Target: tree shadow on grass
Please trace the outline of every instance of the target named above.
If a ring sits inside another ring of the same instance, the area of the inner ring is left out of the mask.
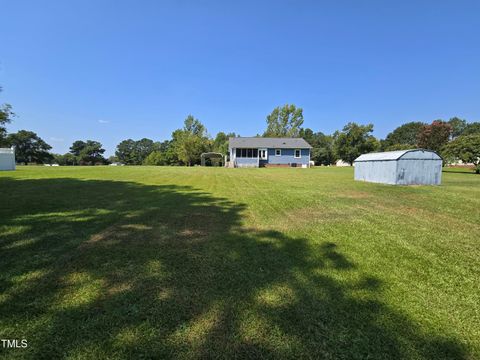
[[[62,179],[17,180],[6,178],[0,180],[0,188],[5,190],[0,208],[0,338],[27,338],[28,349],[1,349],[7,357],[58,358],[146,357],[151,358],[296,358],[300,357],[321,358],[395,359],[410,358],[466,358],[466,352],[457,341],[423,333],[414,322],[382,302],[382,282],[366,274],[340,252],[334,243],[315,244],[307,239],[291,237],[276,231],[261,231],[242,227],[242,214],[246,207],[192,188],[172,185],[150,186],[126,182]]]

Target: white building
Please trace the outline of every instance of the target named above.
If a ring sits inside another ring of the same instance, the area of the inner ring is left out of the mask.
[[[15,153],[13,148],[0,148],[0,170],[15,170]]]
[[[421,149],[406,150],[363,154],[354,161],[355,168],[354,173],[355,180],[379,183],[402,185],[438,185],[441,183],[442,165],[442,159],[439,155],[432,151]]]

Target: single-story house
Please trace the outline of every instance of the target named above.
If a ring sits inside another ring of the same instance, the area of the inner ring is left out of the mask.
[[[309,167],[311,146],[302,138],[277,138],[255,137],[233,137],[229,139],[230,167]]]
[[[15,170],[15,152],[13,148],[0,148],[0,170]]]
[[[354,180],[397,185],[440,185],[442,172],[442,159],[438,154],[433,151],[421,149],[406,150],[371,153],[360,155],[354,162]]]

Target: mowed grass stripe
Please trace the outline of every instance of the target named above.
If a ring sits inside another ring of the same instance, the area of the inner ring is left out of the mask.
[[[479,268],[480,176],[444,172],[442,187],[400,187],[354,182],[351,168],[283,169],[246,169],[146,167],[20,167],[14,172],[0,172],[1,203],[0,208],[0,332],[1,338],[28,338],[29,348],[20,350],[0,349],[0,355],[9,358],[123,358],[127,357],[186,358],[211,357],[272,358],[471,359],[480,357]]]

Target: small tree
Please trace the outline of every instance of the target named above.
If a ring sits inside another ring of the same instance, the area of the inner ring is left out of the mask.
[[[452,131],[450,124],[441,120],[435,120],[429,125],[424,125],[418,137],[417,142],[418,147],[421,148],[435,151],[439,153],[443,147],[447,144],[450,138]]]
[[[477,173],[480,173],[480,134],[474,134],[472,135],[468,135],[460,136],[449,143],[445,147],[443,151],[446,156],[454,159],[458,159],[465,163],[472,163],[475,167]]]
[[[303,116],[303,108],[298,108],[292,104],[287,104],[282,107],[276,107],[271,114],[267,116],[267,129],[263,135],[265,137],[299,137],[299,134],[304,121]]]
[[[352,122],[347,124],[341,132],[337,131],[334,135],[334,147],[337,157],[351,165],[356,158],[362,154],[371,152],[377,150],[379,146],[379,144],[375,137],[371,134],[373,131],[373,124],[369,124],[364,126]]]

